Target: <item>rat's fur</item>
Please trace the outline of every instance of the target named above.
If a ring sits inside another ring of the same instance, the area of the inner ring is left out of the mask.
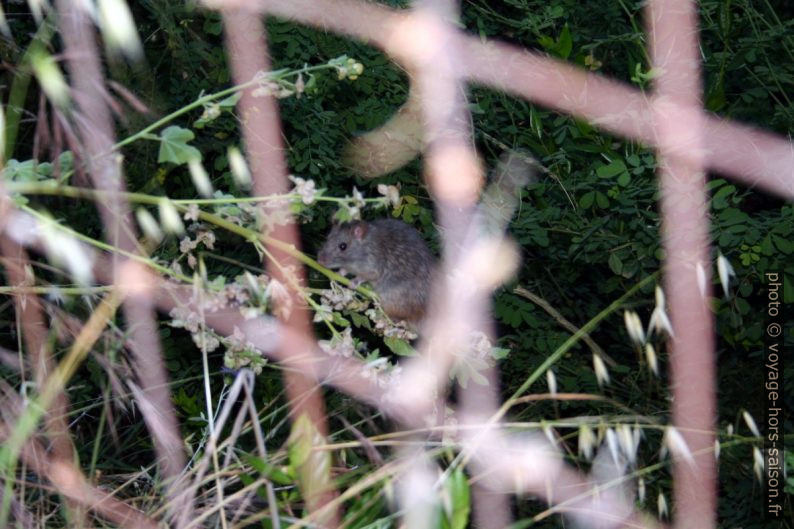
[[[318,257],[320,264],[333,269],[343,269],[362,280],[369,281],[380,298],[382,306],[387,315],[394,320],[405,320],[415,324],[419,323],[425,315],[435,266],[435,259],[418,230],[399,220],[389,218],[370,221],[357,221],[335,225],[329,233]]]

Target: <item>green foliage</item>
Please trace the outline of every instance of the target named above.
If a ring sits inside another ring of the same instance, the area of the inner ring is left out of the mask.
[[[159,137],[160,141],[160,147],[158,157],[158,163],[163,163],[168,162],[177,165],[185,164],[192,159],[201,159],[201,154],[199,150],[187,143],[196,137],[191,130],[176,126],[170,126],[163,130]]]
[[[470,499],[470,490],[467,478],[462,470],[458,469],[450,474],[445,484],[445,495],[449,500],[444,510],[444,516],[441,521],[441,527],[444,529],[464,529],[467,527],[469,516],[471,510]]]
[[[476,85],[469,93],[474,138],[488,168],[506,148],[532,151],[544,168],[524,191],[509,232],[522,248],[524,261],[513,283],[495,293],[493,313],[499,326],[500,343],[487,345],[490,357],[501,359],[502,391],[509,396],[572,335],[541,307],[512,292],[519,284],[535,293],[578,328],[641,281],[659,271],[662,256],[655,154],[645,146],[606,135],[590,124]],[[223,298],[247,298],[234,308],[256,314],[272,312],[275,286],[260,275],[262,245],[248,244],[267,221],[249,204],[239,202],[227,155],[228,146],[241,144],[235,107],[240,94],[231,90],[219,15],[187,3],[142,1],[133,6],[145,43],[148,71],[112,65],[112,76],[141,96],[165,122],[143,134],[153,117],[132,115],[118,127],[128,188],[143,205],[154,205],[160,194],[195,202],[196,194],[184,163],[201,158],[216,191],[210,204],[185,241],[166,241],[150,261],[172,277],[198,275],[209,291]],[[420,178],[421,159],[375,181],[361,179],[343,164],[340,154],[351,138],[385,123],[406,99],[409,87],[407,75],[376,49],[334,34],[268,18],[266,25],[275,71],[261,87],[278,96],[289,168],[297,176],[287,200],[301,221],[308,254],[319,245],[331,219],[393,215],[420,229],[434,247],[433,205]],[[252,347],[192,327],[191,314],[171,315],[161,322],[160,337],[186,444],[201,453],[208,428],[203,379],[196,344],[217,342],[219,349],[208,351],[211,368],[251,366],[261,371],[257,388],[273,460],[254,457],[250,439],[243,439],[239,478],[244,487],[263,477],[284,488],[278,499],[292,512],[300,512],[304,500],[336,484],[347,486],[378,470],[375,462],[361,455],[361,447],[332,449],[305,418],[296,420],[287,440],[280,371]],[[737,275],[725,294],[715,275],[713,307],[717,319],[721,425],[731,424],[739,408],[760,406],[762,395],[745,381],[757,376],[763,336],[762,289],[764,270],[783,269],[786,279],[785,301],[794,302],[794,207],[715,175],[709,175],[711,233],[714,247],[732,263]],[[794,22],[775,13],[771,4],[736,0],[706,0],[699,3],[707,110],[784,133],[794,128]],[[461,5],[464,29],[485,39],[504,39],[648,90],[656,72],[650,69],[641,19],[643,1],[595,2],[515,0],[474,0]],[[666,419],[670,416],[665,376],[650,375],[641,352],[628,340],[619,310],[589,334],[613,358],[611,385],[601,389],[593,374],[591,350],[579,342],[553,365],[559,392],[603,394],[642,417]],[[367,295],[359,290],[340,309],[328,301],[326,276],[313,270],[307,295],[323,345],[332,353],[359,357],[380,374],[398,357],[415,355],[407,330],[383,337],[376,332],[385,323]],[[2,47],[4,62],[21,66],[17,73],[4,73],[11,89],[6,132],[14,158],[6,163],[3,177],[8,184],[51,187],[73,181],[75,166],[71,152],[56,153],[58,161],[33,160],[35,121],[20,118],[35,111],[38,99],[30,82],[30,50],[58,51],[44,25],[31,46]],[[92,403],[74,416],[80,461],[98,460],[98,468],[110,474],[136,472],[151,462],[152,444],[138,418]],[[726,435],[722,458],[720,516],[726,526],[752,527],[759,492],[753,481],[748,440]],[[345,523],[353,527],[391,527],[389,480],[382,478],[346,502]],[[621,413],[611,402],[542,402],[510,409],[514,420],[539,421]],[[97,238],[100,224],[94,211],[64,195],[45,199],[17,193],[15,202],[51,209],[62,223]],[[471,499],[467,475],[456,467],[443,483],[440,527],[458,529],[468,525]],[[70,390],[74,402],[92,402],[106,396],[115,379],[105,374],[106,363],[91,359]],[[384,426],[346,397],[331,392],[329,409],[360,427],[368,437],[379,434]],[[453,372],[457,384],[484,383],[482,358],[458,365]],[[653,309],[653,290],[647,287],[628,302],[646,323]],[[648,489],[669,494],[670,476],[661,470],[648,476]],[[642,466],[654,460],[658,441],[651,432],[640,456]],[[400,202],[383,211],[388,202],[378,185],[399,185]],[[13,34],[20,39],[37,31],[31,23],[11,18]],[[114,442],[106,442],[110,433],[94,430],[94,416],[112,422]],[[40,272],[43,288],[64,283],[58,272]],[[3,330],[3,346],[18,347],[17,329]],[[89,310],[70,294],[65,306],[83,316]],[[221,394],[225,376],[210,376],[212,394]],[[124,362],[115,344],[106,353],[113,366]],[[521,500],[518,515],[533,516],[536,505]],[[663,374],[668,366],[663,344],[656,343]],[[333,435],[350,442],[352,429],[346,426]],[[553,527],[557,522],[527,519],[536,526]],[[7,305],[2,315],[8,323],[16,320]],[[140,479],[142,495],[155,486]],[[788,376],[788,394],[794,394],[794,377]],[[575,453],[575,444],[565,437],[561,441]],[[340,476],[330,470],[332,462],[343,469]],[[546,391],[535,383],[528,391]],[[7,380],[22,384],[12,372]]]

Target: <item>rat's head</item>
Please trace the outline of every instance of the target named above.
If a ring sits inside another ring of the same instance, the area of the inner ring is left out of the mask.
[[[354,221],[350,222],[335,224],[327,236],[318,256],[318,262],[324,266],[333,269],[338,269],[342,268],[356,275],[367,276],[371,267],[372,249],[368,243],[368,233],[371,227],[364,221]]]

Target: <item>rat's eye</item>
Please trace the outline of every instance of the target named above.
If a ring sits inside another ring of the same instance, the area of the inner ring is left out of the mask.
[[[347,247],[347,243],[343,243],[345,242],[339,244],[339,248],[341,251],[345,251]]]

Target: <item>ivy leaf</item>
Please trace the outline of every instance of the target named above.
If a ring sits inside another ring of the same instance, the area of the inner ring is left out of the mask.
[[[193,131],[177,126],[169,126],[160,133],[160,147],[158,157],[158,163],[170,162],[179,165],[185,164],[192,159],[201,159],[201,154],[199,150],[187,143],[195,138]]]

